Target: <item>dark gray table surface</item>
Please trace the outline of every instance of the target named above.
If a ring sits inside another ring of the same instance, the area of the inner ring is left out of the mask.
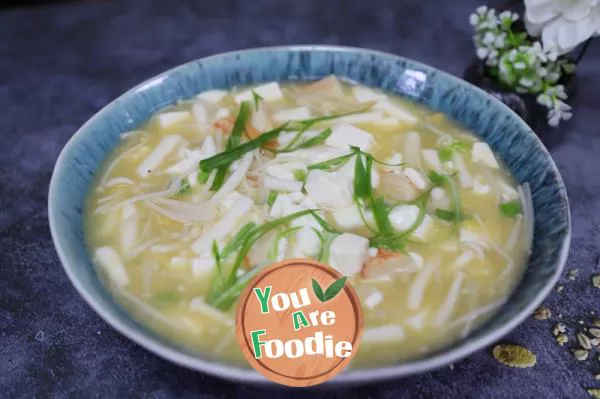
[[[76,129],[104,105],[137,83],[181,63],[215,53],[249,47],[286,44],[337,44],[379,49],[413,58],[459,76],[473,53],[468,15],[479,1],[404,1],[294,0],[212,1],[114,0],[13,10],[0,12],[0,286],[0,397],[113,398],[143,397],[162,398],[308,397],[373,398],[433,397],[496,398],[587,398],[585,388],[600,387],[592,375],[600,373],[600,359],[595,355],[580,363],[570,354],[577,320],[587,320],[590,311],[600,312],[600,290],[592,288],[589,276],[600,271],[596,265],[599,246],[600,164],[600,40],[593,44],[578,70],[582,90],[574,102],[575,118],[563,127],[550,149],[564,178],[570,196],[574,233],[567,267],[580,269],[575,282],[562,278],[565,289],[561,293],[553,292],[545,303],[553,311],[553,321],[527,320],[505,339],[531,348],[538,356],[538,365],[529,369],[511,369],[497,363],[486,349],[456,364],[453,370],[445,369],[410,378],[364,387],[318,393],[267,391],[222,381],[169,364],[124,338],[103,321],[78,296],[61,268],[49,234],[46,197],[51,173],[60,150]],[[569,345],[560,348],[554,341],[550,327],[559,319],[571,326]]]

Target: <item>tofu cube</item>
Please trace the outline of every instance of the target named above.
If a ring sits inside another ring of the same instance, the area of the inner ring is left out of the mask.
[[[385,94],[379,93],[369,88],[360,86],[356,86],[352,88],[352,90],[355,98],[358,102],[363,103],[377,101],[386,97]]]
[[[341,124],[334,127],[330,136],[326,139],[325,144],[329,146],[335,147],[348,150],[350,146],[360,147],[359,148],[364,151],[368,151],[373,147],[374,139],[371,134],[363,130],[348,124]]]
[[[336,209],[340,209],[345,207],[352,203],[352,195],[346,186],[346,181],[340,182],[338,175],[334,173],[329,173],[319,170],[312,170],[308,175],[306,180],[305,187],[307,193],[317,206]]]
[[[168,112],[162,113],[157,115],[158,121],[162,128],[166,129],[172,127],[188,118],[189,114],[187,111],[175,111],[173,112]]]
[[[416,188],[420,190],[424,190],[428,187],[428,183],[426,179],[421,172],[415,169],[411,168],[404,168],[403,173],[410,181],[412,185]]]
[[[375,308],[377,305],[383,301],[383,294],[379,291],[374,291],[374,292],[370,294],[367,298],[365,298],[364,302],[367,307],[371,309]]]
[[[420,210],[419,206],[413,205],[398,205],[392,209],[388,216],[390,223],[395,230],[401,232],[406,230],[410,228],[417,220]]]
[[[238,103],[245,101],[252,101],[254,97],[252,91],[261,96],[264,101],[269,102],[274,102],[280,100],[284,97],[279,85],[277,82],[272,82],[270,83],[264,84],[245,91],[239,94],[235,97],[235,101]]]
[[[96,249],[95,254],[95,259],[103,270],[105,271],[112,282],[121,287],[127,286],[129,283],[129,279],[125,268],[120,257],[114,249],[110,247],[101,247]]]
[[[363,221],[359,210],[356,205],[353,204],[345,208],[337,210],[332,212],[332,216],[338,226],[343,230],[347,230],[349,231],[361,228],[365,226]],[[372,220],[372,215],[368,210],[365,214],[365,218],[369,221],[369,216]]]
[[[202,257],[197,257],[192,260],[192,272],[195,278],[203,278],[208,276],[212,274],[216,267],[216,263],[215,258],[204,253]]]
[[[227,92],[222,90],[208,90],[197,95],[197,98],[209,103],[214,104],[219,103],[227,94]]]
[[[491,149],[487,143],[482,142],[478,142],[473,145],[472,154],[472,161],[478,163],[482,163],[493,169],[498,169],[499,165]]]
[[[331,243],[329,264],[334,268],[344,275],[351,276],[359,273],[362,269],[364,264],[369,257],[368,253],[369,245],[369,240],[364,237],[347,233],[343,233],[335,238]]]
[[[296,232],[294,252],[296,257],[312,257],[316,256],[319,252],[321,247],[321,241],[319,237],[315,231],[310,227],[305,227]]]
[[[300,192],[303,186],[302,182],[294,180],[286,180],[270,176],[264,176],[263,183],[266,189],[278,192]]]
[[[421,152],[422,157],[426,165],[432,170],[436,172],[441,173],[443,168],[439,156],[438,151],[433,149],[422,149]]]
[[[231,111],[227,108],[220,108],[216,111],[215,116],[215,120],[226,118],[231,116]]]
[[[416,230],[412,233],[412,237],[422,241],[426,240],[434,233],[435,229],[435,221],[430,216],[426,214],[422,222]]]

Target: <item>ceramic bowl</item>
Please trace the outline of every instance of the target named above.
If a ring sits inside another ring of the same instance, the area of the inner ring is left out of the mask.
[[[182,65],[149,80],[132,89],[102,109],[80,128],[66,145],[56,163],[49,190],[49,217],[52,236],[63,267],[76,289],[92,308],[118,331],[152,352],[177,364],[223,378],[250,383],[263,383],[268,381],[255,371],[217,362],[191,353],[166,340],[137,322],[115,302],[97,276],[84,240],[82,214],[83,201],[93,176],[103,160],[118,143],[120,134],[133,129],[145,121],[156,111],[181,99],[190,98],[202,91],[272,81],[309,80],[333,74],[398,95],[444,113],[465,126],[486,141],[506,164],[518,182],[530,182],[535,213],[534,243],[529,261],[522,279],[506,303],[493,318],[459,342],[422,358],[390,366],[351,370],[342,373],[326,384],[371,382],[425,372],[450,364],[495,342],[517,326],[543,301],[556,282],[564,266],[570,242],[570,219],[567,195],[560,175],[550,155],[536,136],[522,120],[501,102],[466,82],[428,66],[399,56],[363,49],[322,46],[294,46],[255,49],[215,55]]]

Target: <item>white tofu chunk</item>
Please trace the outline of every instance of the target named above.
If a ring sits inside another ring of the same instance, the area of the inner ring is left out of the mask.
[[[302,182],[294,180],[286,180],[266,175],[268,176],[264,176],[263,183],[265,189],[273,191],[282,192],[300,192],[302,188]]]
[[[231,111],[227,108],[220,108],[216,111],[214,119],[215,120],[226,118],[231,116]]]
[[[356,205],[353,204],[345,208],[341,209],[335,211],[331,214],[337,225],[343,230],[354,230],[365,226],[361,216],[360,212]],[[372,222],[372,215],[370,211],[365,211],[365,217],[368,221]]]
[[[472,154],[472,161],[478,163],[482,163],[493,169],[498,169],[499,165],[491,149],[487,143],[483,142],[478,142],[473,145]]]
[[[347,186],[345,181],[340,181],[339,174],[325,172],[321,170],[311,170],[306,179],[305,188],[307,193],[317,206],[333,209],[340,209],[345,207],[352,203],[352,195]]]
[[[192,272],[195,278],[200,278],[207,277],[211,275],[214,271],[216,267],[216,261],[213,256],[207,255],[209,254],[205,254],[201,257],[197,257],[192,260]]]
[[[474,179],[473,190],[474,193],[478,195],[486,195],[490,193],[491,189],[489,185],[481,183],[479,179]]]
[[[410,317],[405,320],[405,323],[410,327],[415,330],[419,331],[423,329],[425,325],[425,316],[426,316],[425,312],[418,314]]]
[[[371,309],[375,308],[377,305],[383,301],[383,294],[379,291],[374,291],[374,292],[370,294],[367,298],[365,298],[364,302],[367,307]]]
[[[277,252],[275,261],[280,261],[284,259],[288,246],[288,241],[286,238],[282,238],[278,241],[277,248]]]
[[[280,218],[284,216],[284,212],[286,211],[288,207],[292,205],[292,201],[288,195],[283,194],[279,194],[276,198],[272,205],[269,213],[269,217],[275,219]]]
[[[419,214],[420,208],[415,205],[398,205],[392,209],[388,216],[390,223],[395,230],[399,232],[405,231],[411,227],[417,220]]]
[[[434,220],[430,216],[426,214],[422,222],[417,229],[413,232],[411,236],[419,240],[423,241],[429,238],[434,231],[435,224]]]
[[[193,113],[195,119],[198,124],[203,125],[208,123],[208,116],[207,111],[203,104],[199,103],[194,103],[192,106],[192,115]]]
[[[441,173],[443,168],[439,156],[438,151],[433,149],[422,149],[421,152],[422,157],[426,165],[432,170],[436,172]]]
[[[165,129],[169,128],[185,120],[189,116],[189,112],[185,111],[176,111],[163,113],[157,115],[158,121],[162,128]]]
[[[379,93],[369,88],[360,86],[356,86],[352,88],[352,90],[355,98],[358,102],[363,103],[380,100],[386,98],[385,94]]]
[[[335,126],[330,136],[326,139],[325,144],[329,146],[335,147],[347,150],[351,146],[359,147],[362,151],[368,151],[373,148],[374,141],[373,136],[369,133],[363,130],[348,124],[341,124]]]
[[[421,172],[415,169],[411,168],[404,168],[403,173],[410,181],[412,185],[416,188],[420,190],[425,190],[428,186],[428,182]]]
[[[238,103],[245,101],[252,101],[254,97],[253,96],[252,91],[261,96],[264,101],[269,102],[274,102],[279,100],[283,98],[283,93],[280,88],[279,84],[276,82],[272,82],[266,84],[255,87],[253,89],[247,90],[239,94],[235,97],[235,101]]]
[[[184,257],[178,256],[176,256],[171,258],[169,263],[169,267],[173,269],[184,269],[189,266],[189,259]]]
[[[369,240],[364,237],[347,233],[343,233],[335,238],[331,243],[329,264],[334,268],[344,275],[351,276],[360,272],[364,264],[368,258]]]
[[[404,134],[404,138],[403,151],[405,162],[410,166],[416,168],[421,168],[421,137],[419,133],[414,131],[411,131]]]
[[[298,257],[312,257],[316,256],[319,252],[321,247],[321,241],[319,237],[315,231],[310,227],[304,227],[296,233],[296,239],[294,248],[295,256]]]
[[[118,286],[123,287],[129,285],[129,279],[125,268],[120,257],[114,249],[110,247],[101,247],[96,249],[95,254],[95,259],[103,270],[107,273],[108,277]]]
[[[230,233],[236,226],[238,219],[249,211],[254,204],[250,198],[242,196],[227,213],[222,216],[220,220],[201,236],[192,246],[192,250],[198,254],[201,254],[211,249],[213,241],[219,241]]]
[[[403,162],[403,158],[401,153],[395,152],[389,157],[385,160],[384,161],[384,162],[389,165],[382,165],[381,168],[383,171],[388,172],[397,173],[401,173],[402,169],[401,163]],[[400,165],[398,166],[388,166],[390,165]]]
[[[431,190],[430,197],[431,204],[433,208],[439,209],[446,210],[450,209],[450,199],[446,192],[442,187],[436,187]]]
[[[500,180],[500,186],[502,193],[502,200],[503,202],[507,202],[513,200],[518,200],[520,197],[517,191],[503,180]]]
[[[392,103],[386,99],[381,99],[374,105],[373,109],[379,110],[390,116],[394,117],[402,121],[414,123],[417,122],[417,118],[411,114],[411,113],[397,105]]]
[[[403,328],[398,325],[387,325],[381,326],[368,328],[364,330],[363,336],[361,341],[364,345],[365,343],[372,344],[385,345],[390,343],[403,341],[405,337],[405,333]]]
[[[209,103],[214,104],[219,103],[227,94],[227,92],[222,90],[208,90],[197,95],[197,99],[198,98]]]
[[[458,172],[458,176],[461,187],[466,188],[471,188],[473,185],[473,179],[467,167],[461,154],[457,153],[453,153],[453,162],[455,167]]]
[[[138,167],[137,170],[138,175],[143,178],[147,178],[155,168],[159,166],[163,161],[176,147],[182,141],[182,137],[178,135],[169,135],[164,137],[163,137],[153,150]]]
[[[312,116],[310,109],[305,106],[295,108],[282,110],[272,114],[272,119],[277,122],[284,123],[288,121],[294,121],[308,119]]]
[[[286,163],[273,164],[266,167],[266,172],[267,174],[273,177],[286,180],[295,180],[295,172],[298,171],[307,172],[307,169],[305,165],[299,162],[290,162]]]

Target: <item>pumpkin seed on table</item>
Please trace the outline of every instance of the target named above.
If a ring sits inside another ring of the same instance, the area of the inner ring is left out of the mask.
[[[573,354],[577,360],[582,361],[588,360],[587,359],[590,353],[586,350],[582,349],[575,349],[577,350],[573,350]]]
[[[600,389],[598,388],[590,388],[592,389],[587,389],[587,391],[592,397],[596,398],[600,398]]]
[[[556,337],[556,341],[560,344],[558,345],[564,346],[564,344],[568,342],[568,338],[567,335],[563,334],[560,334]]]
[[[573,281],[575,280],[578,274],[578,269],[571,269],[568,273],[567,278],[569,279],[567,280]]]
[[[596,288],[600,288],[600,275],[596,275],[592,277],[592,283]]]
[[[600,328],[590,328],[588,331],[591,335],[597,338],[600,338]]]
[[[525,368],[533,367],[536,363],[536,356],[533,352],[519,345],[513,344],[501,344],[494,347],[492,353],[496,360],[510,367]]]
[[[577,336],[577,341],[578,341],[581,347],[587,350],[590,350],[591,348],[590,338],[586,335],[580,332],[581,333],[577,333],[576,338]]]
[[[557,324],[556,324],[553,330],[553,334],[556,336],[557,336],[562,333],[565,333],[566,331],[566,327],[563,323],[559,323]]]
[[[551,317],[551,311],[546,307],[539,307],[534,313],[534,318],[537,320],[545,320]]]

